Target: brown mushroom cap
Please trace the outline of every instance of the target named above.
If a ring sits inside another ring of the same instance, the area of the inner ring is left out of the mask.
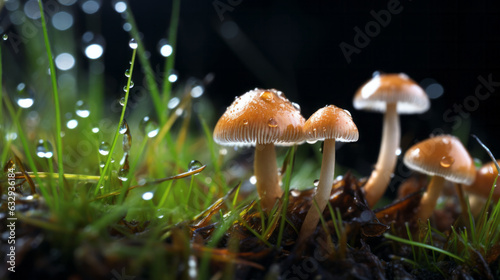
[[[257,89],[257,88],[239,97],[229,106],[216,125],[213,136],[216,143],[223,145],[239,145],[266,144],[273,143],[277,145],[291,145],[304,141],[304,137],[302,127],[306,121],[301,115],[298,106],[287,99],[282,92],[274,89]]]
[[[316,111],[304,124],[304,133],[307,141],[312,141],[330,139],[335,139],[336,141],[349,142],[353,142],[358,140],[359,136],[358,130],[349,112],[333,105],[329,105]]]
[[[397,113],[403,114],[423,113],[429,109],[430,105],[429,99],[425,92],[416,82],[411,79],[404,73],[398,74],[377,74],[370,80],[363,85],[356,93],[353,102],[354,108],[359,109],[363,109],[381,112],[385,112],[387,103],[397,103]]]
[[[488,196],[497,176],[498,178],[498,171],[494,162],[493,161],[483,165],[480,169],[478,169],[476,173],[476,177],[473,183],[467,186],[465,186],[465,190],[468,192],[479,195],[483,197],[488,197]],[[500,190],[497,186],[500,182],[500,178],[495,185],[495,189],[493,193],[493,199],[497,201],[500,197]],[[497,163],[500,164],[500,160],[498,160]]]
[[[471,184],[474,180],[476,173],[473,161],[469,154],[458,138],[450,135],[442,135],[425,140],[413,146],[405,153],[404,162],[410,169],[415,170],[430,175],[443,177],[447,180],[457,183],[466,184]]]

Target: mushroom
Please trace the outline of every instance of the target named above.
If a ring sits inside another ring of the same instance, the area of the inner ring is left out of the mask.
[[[496,202],[500,197],[500,189],[496,187],[499,182],[494,185],[495,180],[498,176],[498,171],[494,162],[493,161],[483,165],[481,168],[476,171],[476,176],[474,182],[471,184],[464,186],[464,190],[471,194],[475,194],[486,198],[488,197],[492,187],[495,187],[492,199]],[[497,163],[500,164],[500,160],[497,160]]]
[[[444,185],[445,180],[460,184],[470,185],[474,180],[476,173],[473,161],[469,154],[458,138],[450,135],[441,135],[420,142],[408,149],[404,156],[404,162],[406,166],[412,170],[417,171],[432,176],[431,180],[426,191],[422,197],[417,214],[420,219],[425,220],[431,216]]]
[[[311,206],[306,216],[299,235],[299,242],[310,236],[314,231],[319,220],[321,214],[325,208],[331,194],[332,186],[334,179],[335,155],[335,141],[352,142],[357,141],[359,136],[357,127],[353,121],[350,113],[344,109],[330,105],[316,111],[305,123],[304,128],[304,133],[307,141],[313,141],[324,140],[323,151],[323,156],[322,163],[318,185],[314,199],[316,200],[319,210],[315,206]]]
[[[301,115],[299,106],[289,101],[282,92],[274,89],[265,90],[256,88],[237,98],[227,109],[215,126],[213,137],[215,142],[222,145],[255,145],[254,168],[257,189],[261,202],[262,208],[268,211],[272,209],[277,199],[281,197],[282,191],[279,184],[279,179],[274,145],[290,146],[303,141],[304,136],[302,130],[305,120]]]
[[[409,114],[422,113],[428,110],[430,106],[429,100],[424,90],[404,73],[396,74],[381,74],[375,72],[373,78],[363,85],[356,93],[353,102],[354,108],[380,112],[384,112],[383,129],[382,139],[378,159],[374,169],[364,187],[366,199],[370,207],[373,207],[376,203],[383,195],[389,184],[390,180],[395,168],[397,156],[396,152],[399,147],[401,134],[400,129],[399,114]]]
[[[495,162],[492,161],[488,163],[483,165],[480,169],[476,170],[476,176],[474,181],[472,184],[464,186],[464,190],[468,193],[471,212],[475,217],[480,212],[486,202],[486,200],[489,196],[492,187],[494,188],[492,198],[493,201],[498,201],[500,197],[500,189],[496,187],[499,182],[495,184],[495,180],[498,176],[498,171],[496,167]],[[500,160],[497,160],[497,163],[500,164]]]

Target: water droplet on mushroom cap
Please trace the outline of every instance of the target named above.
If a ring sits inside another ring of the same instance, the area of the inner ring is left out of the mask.
[[[278,127],[278,124],[275,119],[271,118],[270,118],[268,122],[268,126],[272,128],[274,128]]]
[[[453,157],[446,156],[442,157],[442,158],[440,162],[440,165],[445,168],[447,168],[451,166],[452,164],[453,166],[454,161],[455,161]]]
[[[261,93],[260,98],[264,100],[265,101],[269,102],[273,100],[273,93],[269,91],[265,91]]]

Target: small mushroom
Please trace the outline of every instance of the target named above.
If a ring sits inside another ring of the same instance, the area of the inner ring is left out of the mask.
[[[480,169],[477,170],[475,179],[473,183],[468,185],[464,186],[464,190],[469,193],[478,195],[486,198],[488,197],[492,187],[495,187],[492,199],[497,202],[500,197],[500,189],[496,187],[500,182],[500,178],[494,186],[495,179],[498,177],[498,171],[494,162],[493,161],[483,165]],[[497,163],[500,164],[500,160],[497,160]]]
[[[460,184],[470,185],[474,180],[476,173],[473,161],[469,154],[458,138],[450,135],[442,135],[425,140],[416,144],[406,151],[404,158],[404,162],[406,166],[412,170],[417,171],[432,176],[432,178],[421,200],[417,214],[420,219],[424,220],[429,218],[433,212],[444,185],[445,180]]]
[[[478,214],[484,206],[489,195],[492,187],[494,188],[492,198],[493,201],[498,201],[500,197],[500,189],[496,187],[500,182],[500,178],[494,186],[495,180],[498,176],[498,171],[494,162],[493,161],[483,165],[480,169],[476,170],[476,176],[474,181],[472,184],[464,186],[464,190],[468,193],[471,212],[475,217]],[[497,160],[497,163],[500,164],[500,160]]]
[[[309,237],[314,231],[319,220],[321,214],[325,208],[331,194],[332,186],[334,179],[335,155],[335,141],[350,142],[357,141],[359,137],[358,130],[349,112],[332,104],[316,111],[305,123],[304,128],[304,133],[307,141],[324,141],[323,150],[323,156],[322,163],[318,185],[314,198],[316,200],[319,210],[315,206],[311,206],[306,216],[299,235],[299,242]]]
[[[254,89],[237,98],[227,109],[216,124],[213,136],[215,142],[222,145],[255,145],[254,170],[257,181],[256,185],[262,208],[269,211],[274,205],[277,199],[281,197],[282,193],[280,186],[274,145],[290,146],[303,141],[304,136],[302,130],[305,120],[301,115],[298,106],[287,99],[282,92],[274,89]]]
[[[380,112],[384,113],[382,141],[376,165],[364,187],[366,199],[370,207],[373,207],[383,195],[389,184],[390,180],[395,168],[397,156],[396,152],[399,147],[401,134],[400,129],[399,114],[411,114],[422,113],[428,110],[430,106],[429,100],[424,90],[404,73],[396,74],[379,74],[376,72],[373,78],[363,85],[356,93],[353,102],[354,108]]]

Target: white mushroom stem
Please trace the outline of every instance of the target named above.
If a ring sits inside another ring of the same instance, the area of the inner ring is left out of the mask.
[[[426,191],[422,197],[420,203],[418,211],[417,216],[423,221],[427,220],[432,214],[436,206],[439,197],[443,189],[445,178],[438,176],[433,176],[428,186]]]
[[[364,187],[367,200],[369,207],[373,207],[384,194],[388,186],[395,168],[397,159],[396,152],[399,147],[400,141],[400,129],[399,116],[397,112],[397,103],[386,104],[386,112],[384,116],[382,141],[377,162],[375,168],[372,172],[370,177]]]
[[[305,218],[300,231],[298,243],[302,242],[312,235],[326,206],[331,194],[334,178],[335,156],[335,139],[326,139],[323,146],[323,155],[319,181],[314,200],[316,201],[318,208],[316,208],[314,204],[312,204]]]
[[[259,196],[261,200],[261,207],[268,212],[270,211],[276,202],[282,195],[282,191],[279,185],[279,180],[274,143],[268,144],[256,144],[254,162],[254,170],[256,178],[256,185]]]

